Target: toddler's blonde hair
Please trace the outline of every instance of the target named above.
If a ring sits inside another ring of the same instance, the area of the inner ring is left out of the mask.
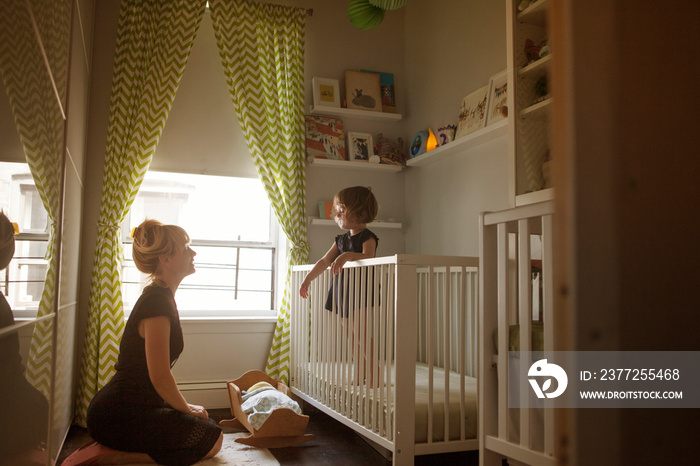
[[[356,186],[343,189],[336,194],[334,198],[332,212],[333,218],[338,213],[336,209],[338,205],[343,205],[346,210],[346,216],[360,223],[366,224],[372,222],[375,218],[379,209],[379,205],[370,188],[362,186]]]

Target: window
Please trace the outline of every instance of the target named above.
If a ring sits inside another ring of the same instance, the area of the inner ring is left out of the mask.
[[[129,314],[149,278],[137,270],[132,259],[132,240],[129,236],[131,229],[137,226],[146,218],[153,218],[167,224],[175,224],[184,228],[191,237],[191,247],[198,254],[195,258],[196,273],[185,278],[178,289],[177,296],[178,308],[182,316],[193,317],[237,316],[275,316],[275,290],[278,258],[278,226],[261,182],[255,179],[149,171],[122,226],[125,259],[122,276],[125,311]]]
[[[48,241],[48,218],[28,165],[24,163],[16,163],[0,162],[0,207],[10,220],[18,224],[20,232],[15,238],[15,254],[8,267],[0,272],[0,287],[16,317],[35,317],[44,286],[47,264],[45,257]]]

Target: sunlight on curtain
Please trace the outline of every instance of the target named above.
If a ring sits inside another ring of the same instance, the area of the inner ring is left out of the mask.
[[[263,183],[280,225],[291,243],[283,298],[267,366],[268,375],[288,383],[289,367],[289,319],[290,265],[307,263],[309,250],[306,228],[305,209],[304,106],[304,85],[303,64],[306,9],[238,0],[211,0],[210,5],[213,24],[230,94],[249,149],[259,176]]]
[[[93,395],[111,379],[119,350],[119,345],[125,324],[121,291],[121,274],[122,250],[120,225],[128,211],[147,171],[161,135],[181,78],[205,8],[205,0],[122,0],[116,44],[102,195],[88,311],[88,326],[83,354],[76,406],[76,422],[84,426],[88,407]]]

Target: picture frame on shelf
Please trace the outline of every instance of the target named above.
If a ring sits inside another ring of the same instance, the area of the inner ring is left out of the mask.
[[[368,133],[354,132],[348,132],[348,139],[347,144],[348,160],[363,161],[367,161],[374,155],[372,134]]]
[[[393,73],[375,71],[363,69],[359,71],[370,73],[375,73],[380,75],[380,87],[382,107],[382,112],[392,113],[396,113],[396,103],[394,81],[394,77]]]
[[[455,138],[458,139],[478,130],[484,128],[486,117],[486,108],[488,96],[489,86],[487,85],[464,97],[461,104]]]
[[[349,70],[345,70],[345,84],[347,104],[348,109],[382,112],[382,103],[380,79],[380,74]]]
[[[491,77],[489,81],[489,85],[488,102],[485,126],[491,125],[508,117],[507,94],[508,89],[507,74],[507,70],[503,70],[503,71]]]
[[[345,134],[342,120],[337,118],[308,115],[305,117],[306,135],[306,144],[307,158],[312,160],[315,158],[335,160],[346,160],[345,139]]]
[[[331,107],[340,108],[340,99],[339,80],[335,79],[316,77],[312,77],[313,100],[315,107]]]

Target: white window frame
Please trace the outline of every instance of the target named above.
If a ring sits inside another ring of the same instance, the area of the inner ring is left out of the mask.
[[[198,248],[207,247],[225,247],[247,249],[263,249],[272,251],[271,270],[271,308],[263,310],[230,309],[204,310],[188,309],[178,305],[179,316],[184,320],[201,320],[239,318],[276,321],[283,291],[279,287],[284,279],[283,271],[286,266],[286,244],[272,207],[270,205],[269,228],[270,236],[269,241],[205,240],[195,238],[191,238],[191,246],[196,252]],[[134,242],[130,235],[131,228],[135,226],[130,224],[131,219],[128,215],[122,227],[122,242],[127,251]],[[125,267],[135,267],[134,262],[126,251],[122,265],[122,294],[126,296],[124,273]],[[199,286],[188,284],[186,278],[180,286],[180,293],[186,289],[198,288]],[[126,299],[124,305],[125,316],[129,315],[132,309],[127,306]],[[162,173],[180,174],[183,172],[157,170]],[[195,266],[200,270],[204,265],[197,266],[197,260],[195,256]],[[138,295],[146,284],[142,281]],[[157,215],[148,215],[152,218],[158,219]],[[193,175],[202,175],[195,173],[185,173]],[[236,264],[229,264],[233,268]],[[142,280],[146,277],[141,274]],[[138,219],[133,220],[138,223]]]
[[[26,194],[32,185],[31,192],[33,196],[39,196],[28,164],[17,162],[1,162],[16,166],[22,166],[22,170],[12,175],[8,185],[4,187],[4,194],[8,195],[6,205],[7,209],[5,213],[10,220],[20,225],[20,233],[15,236],[15,254],[7,268],[0,272],[0,289],[6,297],[16,319],[24,320],[36,318],[44,287],[48,262],[43,255],[23,255],[30,253],[21,251],[27,249],[32,242],[40,242],[46,245],[40,249],[45,250],[49,240],[48,225],[48,217],[41,202],[26,203]],[[29,229],[25,227],[26,217],[36,214],[30,207],[39,205],[47,221],[42,228]],[[30,282],[40,284],[38,295],[31,301],[22,293]],[[42,272],[39,278],[31,280],[26,276],[26,266],[42,266]]]

